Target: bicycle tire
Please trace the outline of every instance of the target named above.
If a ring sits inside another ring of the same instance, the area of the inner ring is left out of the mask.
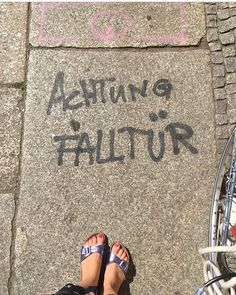
[[[220,233],[223,216],[223,203],[226,198],[226,182],[227,174],[230,168],[232,160],[232,153],[233,149],[234,139],[236,135],[236,127],[232,132],[226,144],[224,149],[218,166],[214,184],[213,187],[211,206],[210,212],[209,229],[208,243],[210,247],[215,246],[221,245],[221,235]],[[209,258],[214,264],[218,265],[219,269],[224,273],[236,271],[236,258],[235,261],[235,265],[233,270],[229,262],[230,258],[224,253],[212,253]]]

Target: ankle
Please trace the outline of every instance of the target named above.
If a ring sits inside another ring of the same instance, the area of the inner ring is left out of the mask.
[[[117,293],[115,287],[111,284],[106,284],[106,286],[105,284],[103,288],[104,290],[103,295],[117,295]]]
[[[89,284],[89,282],[85,280],[81,280],[75,285],[77,285],[85,289],[89,287],[91,284]]]

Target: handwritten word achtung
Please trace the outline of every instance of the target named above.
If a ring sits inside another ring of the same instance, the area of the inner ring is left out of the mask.
[[[168,79],[160,79],[156,81],[152,84],[147,80],[143,80],[139,85],[135,85],[130,82],[127,86],[121,85],[113,85],[116,80],[114,77],[103,79],[83,79],[79,80],[80,88],[72,91],[68,94],[65,93],[64,86],[65,81],[63,72],[58,72],[56,76],[47,109],[47,114],[50,115],[55,107],[59,104],[61,105],[63,111],[79,109],[83,107],[89,107],[93,104],[100,102],[105,104],[109,101],[115,104],[120,102],[125,103],[130,100],[131,101],[136,101],[138,96],[143,98],[147,97],[147,91],[149,87],[154,96],[160,97],[164,97],[169,100],[173,87]]]

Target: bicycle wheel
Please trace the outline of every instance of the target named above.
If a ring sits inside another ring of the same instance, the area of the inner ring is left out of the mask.
[[[223,151],[217,171],[215,182],[213,188],[211,209],[210,216],[209,239],[209,246],[232,246],[236,244],[236,169],[236,129],[234,129]],[[232,272],[236,272],[236,257],[234,253],[211,253],[209,259],[216,265],[217,265],[222,273]]]

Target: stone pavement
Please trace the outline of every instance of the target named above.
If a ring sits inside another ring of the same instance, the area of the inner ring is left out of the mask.
[[[79,276],[79,249],[85,237],[101,229],[108,235],[110,244],[117,239],[125,244],[131,252],[133,264],[130,268],[129,277],[120,294],[165,294],[186,295],[192,293],[203,281],[201,261],[196,250],[207,243],[208,215],[213,181],[218,158],[236,120],[235,35],[236,21],[235,4],[221,3],[215,4],[179,3],[53,3],[13,4],[0,4],[1,46],[0,96],[2,101],[0,129],[1,146],[0,159],[1,236],[0,253],[0,295],[38,295],[50,290],[55,291],[66,283],[76,281]]]

